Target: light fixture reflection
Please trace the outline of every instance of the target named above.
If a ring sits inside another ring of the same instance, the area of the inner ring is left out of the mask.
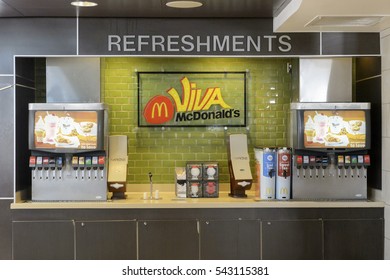
[[[75,2],[71,2],[71,5],[78,7],[93,7],[98,5],[97,3],[88,1],[73,1]]]
[[[204,4],[198,1],[168,1],[166,4],[166,6],[174,8],[184,8],[182,9],[189,8],[195,8],[200,7]]]

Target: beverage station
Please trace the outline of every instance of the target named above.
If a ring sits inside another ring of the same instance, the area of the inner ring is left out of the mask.
[[[292,198],[297,199],[367,199],[367,169],[370,164],[370,157],[369,152],[371,142],[370,135],[370,103],[291,103],[291,130],[290,141],[294,151],[292,169],[292,181],[293,187]]]
[[[107,200],[107,166],[106,162],[107,152],[107,124],[106,107],[100,103],[34,103],[29,105],[29,146],[31,153],[29,161],[32,179],[32,201],[74,201]]]

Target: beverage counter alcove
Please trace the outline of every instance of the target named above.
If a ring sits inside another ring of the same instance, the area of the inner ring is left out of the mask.
[[[145,201],[141,199],[143,193],[128,193],[126,200],[99,202],[21,202],[11,204],[12,220],[13,259],[199,259],[384,259],[384,206],[382,202],[356,201],[256,201],[250,192],[247,199],[231,199],[226,192],[220,192],[220,198],[176,199],[173,193],[161,193],[163,199],[155,201]]]

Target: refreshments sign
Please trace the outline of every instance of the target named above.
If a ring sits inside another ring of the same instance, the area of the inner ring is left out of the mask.
[[[138,125],[141,126],[246,126],[246,106],[245,102],[246,92],[246,72],[189,72],[185,73],[149,72],[140,72],[138,75],[138,92],[139,108]]]

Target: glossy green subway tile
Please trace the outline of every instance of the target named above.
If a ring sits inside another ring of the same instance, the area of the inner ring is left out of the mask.
[[[109,114],[111,119],[109,131],[112,133],[129,135],[129,165],[153,169],[157,172],[154,178],[162,183],[168,183],[173,182],[173,167],[184,162],[192,160],[217,160],[222,162],[220,182],[229,182],[227,163],[227,148],[225,142],[226,132],[222,130],[218,131],[210,131],[206,128],[175,128],[157,129],[137,128],[138,117],[137,94],[137,76],[135,70],[140,71],[219,71],[249,71],[247,77],[247,111],[250,140],[248,150],[253,145],[261,144],[266,145],[276,144],[281,145],[285,143],[286,127],[291,91],[291,76],[285,72],[286,59],[239,58],[140,58],[120,57],[122,58],[102,58],[102,91],[102,99],[114,112]],[[134,176],[129,169],[128,183],[144,183],[148,180],[147,176]],[[229,133],[246,133],[246,129],[236,128],[229,128]],[[156,159],[141,160],[143,154],[154,154]],[[154,90],[159,93],[166,93],[164,88],[151,86],[149,90]],[[229,89],[240,85],[234,81],[228,84]],[[128,112],[127,116],[122,115],[116,116],[116,112]],[[199,88],[204,88],[205,83],[197,81]],[[168,165],[172,166],[165,169],[161,166]],[[273,125],[274,131],[268,127]],[[168,169],[170,174],[165,174]],[[275,90],[270,88],[275,86]]]

